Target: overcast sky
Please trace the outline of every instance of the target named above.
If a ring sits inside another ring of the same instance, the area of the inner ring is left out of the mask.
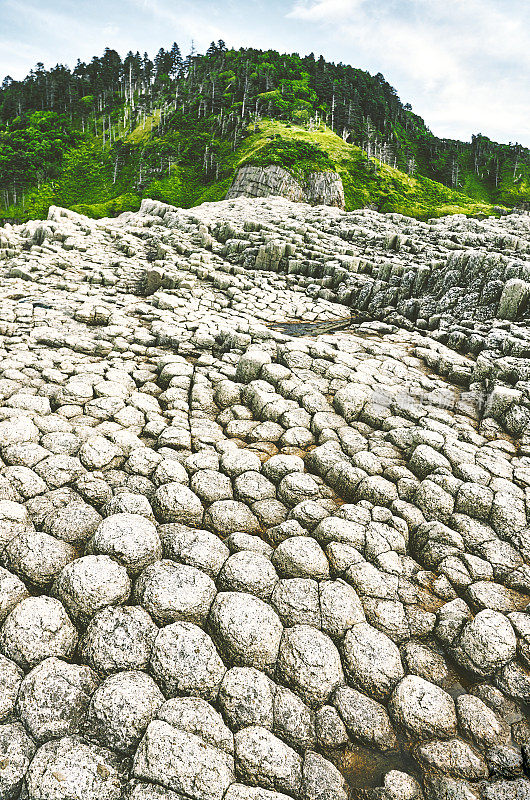
[[[119,51],[122,56],[129,50],[148,51],[152,57],[161,46],[168,47],[176,40],[186,54],[193,40],[200,53],[213,40],[224,39],[228,46],[247,46],[291,52],[323,54],[328,60],[350,64],[374,73],[381,72],[396,89],[403,102],[410,102],[436,135],[468,140],[472,133],[482,133],[498,141],[518,141],[530,147],[530,0],[54,0],[0,0],[0,75],[21,79],[40,60],[49,68],[58,62],[74,66],[77,59],[88,60],[108,46]]]

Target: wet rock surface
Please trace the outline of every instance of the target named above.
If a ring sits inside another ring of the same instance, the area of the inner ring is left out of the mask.
[[[0,800],[488,800],[530,797],[530,336],[527,320],[530,280],[530,215],[513,213],[501,219],[469,220],[460,216],[422,222],[391,215],[293,203],[281,198],[237,199],[184,211],[144,200],[140,212],[98,222],[52,207],[48,220],[0,230]]]

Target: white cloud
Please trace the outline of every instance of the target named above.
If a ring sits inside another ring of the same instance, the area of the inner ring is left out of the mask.
[[[335,47],[342,61],[383,74],[393,84],[404,101],[411,101],[415,109],[439,135],[466,138],[479,130],[493,138],[530,143],[530,126],[527,103],[530,92],[530,5],[524,0],[296,0],[287,16],[318,29],[326,37],[328,54]],[[350,51],[349,57],[344,55],[345,49]]]

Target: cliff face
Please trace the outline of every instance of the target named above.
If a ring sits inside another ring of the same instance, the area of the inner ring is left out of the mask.
[[[278,165],[270,165],[266,167],[248,165],[240,168],[228,193],[226,199],[233,199],[237,197],[247,197],[251,198],[275,196],[280,196],[294,202],[303,202],[313,205],[324,205],[333,206],[344,209],[345,205],[344,190],[341,178],[336,172],[330,171],[309,173],[305,180],[298,180],[287,171]]]

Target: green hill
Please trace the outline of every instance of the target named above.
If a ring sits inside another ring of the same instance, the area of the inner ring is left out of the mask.
[[[193,54],[183,61],[177,46],[158,53],[155,62],[130,52],[123,62],[113,50],[71,71],[60,65],[47,72],[41,64],[20,83],[6,77],[0,90],[0,218],[44,217],[50,204],[63,205],[99,217],[136,209],[144,196],[186,207],[223,198],[239,166],[246,163],[278,163],[293,173],[332,168],[342,176],[348,209],[371,206],[385,212],[394,211],[421,218],[452,213],[495,214],[495,207],[530,204],[530,151],[519,145],[499,145],[478,134],[469,143],[437,139],[408,105],[403,105],[384,77],[320,59],[248,49],[228,50],[221,41],[204,55]]]

